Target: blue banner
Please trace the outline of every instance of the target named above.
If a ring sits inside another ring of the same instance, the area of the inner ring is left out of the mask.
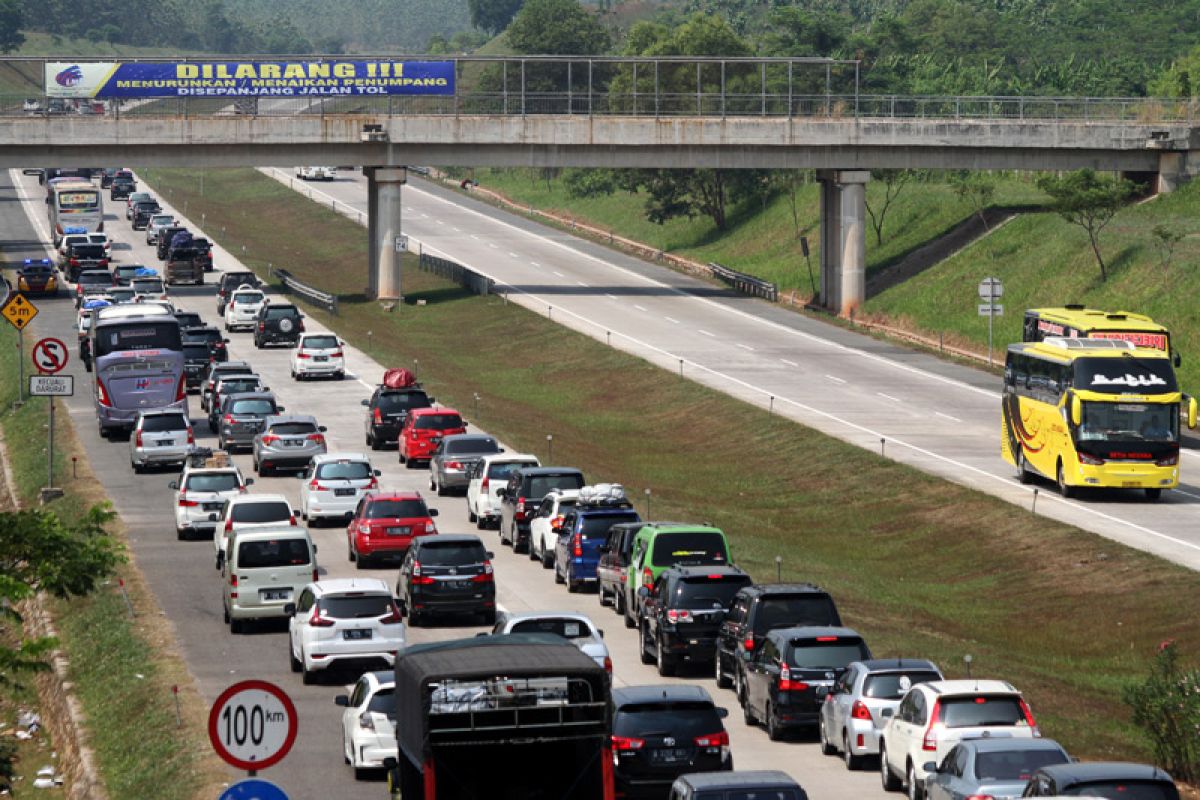
[[[53,97],[140,98],[151,97],[262,97],[395,95],[453,95],[455,90],[454,62],[373,60],[367,61],[329,61],[193,62],[141,63],[111,62],[47,63],[45,77],[46,95]]]

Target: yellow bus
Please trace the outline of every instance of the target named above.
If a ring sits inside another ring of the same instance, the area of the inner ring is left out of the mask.
[[[1179,356],[1172,351],[1168,329],[1147,316],[1127,311],[1108,312],[1079,305],[1069,304],[1065,306],[1031,309],[1025,311],[1022,340],[1026,342],[1037,342],[1049,337],[1111,339],[1130,341],[1137,347],[1159,350],[1174,355],[1176,367],[1180,364]]]
[[[1071,497],[1079,487],[1142,489],[1149,499],[1157,499],[1163,490],[1179,486],[1180,406],[1186,407],[1188,428],[1196,425],[1197,401],[1181,394],[1169,354],[1161,350],[1138,348],[1124,339],[1086,339],[1051,337],[1040,342],[1012,344],[1007,348],[1002,409],[1001,453],[1005,460],[1016,468],[1021,483],[1028,483],[1040,475],[1056,482],[1063,497]]]

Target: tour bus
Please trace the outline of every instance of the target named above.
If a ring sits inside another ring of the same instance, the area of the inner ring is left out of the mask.
[[[1150,500],[1179,485],[1180,429],[1181,404],[1186,409],[1188,428],[1196,425],[1197,401],[1180,393],[1170,356],[1164,351],[1136,347],[1127,340],[1050,337],[1040,342],[1012,344],[1007,350],[1002,405],[1001,451],[1005,460],[1016,468],[1021,483],[1029,483],[1037,474],[1057,482],[1061,495],[1071,497],[1079,487],[1141,489]]]
[[[1179,366],[1181,361],[1177,353],[1171,351],[1169,330],[1145,315],[1125,311],[1111,312],[1088,308],[1077,304],[1069,304],[1063,307],[1030,309],[1025,312],[1022,337],[1024,342],[1037,342],[1049,337],[1115,339],[1130,341],[1137,347],[1159,350],[1173,355],[1175,366]]]
[[[103,207],[100,190],[92,183],[75,178],[54,178],[47,183],[47,196],[46,200],[50,226],[55,246],[58,246],[63,236],[68,233],[83,233],[102,232],[104,228]]]
[[[184,358],[179,324],[166,304],[145,303],[116,305],[96,310],[88,336],[88,347],[84,358],[85,368],[94,372],[95,404],[101,437],[116,432],[131,430],[140,411],[167,408],[187,412]]]

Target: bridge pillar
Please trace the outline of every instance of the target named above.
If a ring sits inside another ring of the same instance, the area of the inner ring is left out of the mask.
[[[396,238],[401,234],[402,210],[402,188],[407,178],[406,167],[364,167],[368,182],[369,292],[373,298],[380,300],[399,301],[402,297],[401,288],[400,255],[395,246]]]
[[[821,292],[820,300],[823,306],[843,316],[851,315],[860,307],[865,297],[865,219],[866,215],[865,191],[870,175],[869,171],[853,170],[818,170],[817,177],[821,187],[820,200]]]

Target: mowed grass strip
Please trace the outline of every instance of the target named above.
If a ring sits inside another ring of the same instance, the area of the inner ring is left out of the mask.
[[[962,655],[974,655],[974,675],[1007,678],[1029,695],[1046,732],[1082,756],[1137,759],[1149,757],[1118,697],[1120,685],[1145,671],[1160,640],[1175,637],[1193,656],[1197,651],[1200,575],[890,461],[663,371],[495,297],[476,297],[414,268],[410,257],[404,275],[408,304],[392,314],[361,298],[366,262],[366,230],[251,170],[207,171],[204,196],[199,195],[199,171],[148,170],[141,174],[179,208],[186,199],[193,214],[206,213],[208,231],[258,269],[270,261],[325,289],[344,293],[340,317],[309,311],[361,348],[371,335],[371,354],[386,365],[409,366],[418,359],[421,378],[441,401],[473,416],[475,392],[481,397],[477,422],[519,449],[546,455],[546,434],[554,435],[554,462],[582,466],[590,479],[622,481],[642,507],[644,487],[652,488],[652,517],[713,522],[731,534],[737,562],[762,581],[775,580],[775,556],[781,556],[784,579],[814,581],[833,591],[849,623],[862,631],[878,655],[933,657],[953,676],[963,675]],[[348,402],[345,414],[361,413]]]
[[[201,800],[218,796],[228,778],[209,743],[205,726],[207,710],[179,653],[170,629],[135,563],[127,563],[103,586],[87,597],[48,601],[61,647],[69,663],[69,677],[87,719],[86,734],[110,798],[151,797],[163,800]],[[17,490],[26,508],[36,506],[38,489],[46,484],[47,398],[30,398],[18,409],[16,333],[8,324],[0,325],[0,373],[11,378],[0,382],[0,420]],[[69,523],[106,498],[75,435],[65,406],[60,402],[56,415],[56,483],[67,494],[48,507]],[[119,518],[108,525],[110,533],[122,544],[127,540]],[[123,579],[137,617],[131,618],[117,581]],[[36,331],[25,331],[27,375],[30,369],[28,350],[37,337]],[[177,722],[172,687],[178,685],[182,725]],[[78,456],[78,478],[71,475],[70,456]],[[76,391],[87,393],[87,382],[81,382]]]

